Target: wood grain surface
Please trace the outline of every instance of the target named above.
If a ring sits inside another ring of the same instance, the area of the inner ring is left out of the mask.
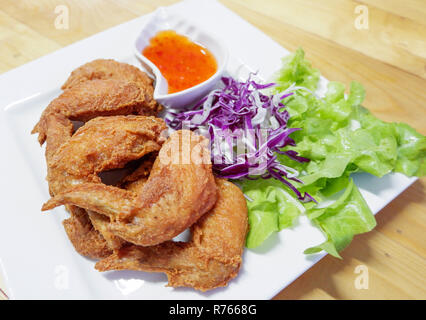
[[[288,49],[293,50],[300,46],[304,48],[307,56],[326,78],[347,83],[354,79],[364,84],[367,91],[365,106],[384,121],[405,121],[426,135],[426,0],[420,0],[242,0],[221,0],[222,3]],[[275,299],[426,299],[426,200],[425,196],[426,180],[421,178],[377,215],[378,225],[372,232],[356,237],[352,243],[342,254],[343,261],[327,256],[276,296]],[[172,0],[37,0],[0,0],[0,74],[89,36],[152,11],[161,5],[168,5],[177,2]],[[59,30],[54,27],[55,9],[59,5],[67,5],[69,9],[69,30]],[[368,289],[357,289],[355,283],[358,276],[356,272],[359,265],[368,267],[369,283]],[[359,30],[355,26],[357,5],[368,9],[368,29]],[[6,290],[0,279],[0,289]]]

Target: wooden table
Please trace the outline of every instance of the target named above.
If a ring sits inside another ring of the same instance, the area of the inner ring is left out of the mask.
[[[301,46],[305,49],[307,56],[326,78],[347,83],[354,79],[364,84],[367,91],[365,106],[382,119],[389,121],[405,121],[426,135],[426,2],[422,0],[267,0],[222,0],[221,2],[267,34],[283,46],[291,50]],[[352,243],[343,253],[343,261],[327,256],[274,298],[279,299],[426,299],[426,201],[425,196],[426,178],[418,181],[377,215],[378,225],[372,232],[356,237]],[[77,0],[0,0],[0,74],[103,30],[152,11],[160,5],[167,5],[177,2],[173,0],[93,0],[89,1]],[[64,4],[69,7],[69,30],[59,30],[54,27],[56,6]],[[358,265],[367,266],[369,274],[369,289],[356,289],[355,280],[360,275],[355,272]],[[358,29],[364,25],[362,18],[368,8],[368,29]]]

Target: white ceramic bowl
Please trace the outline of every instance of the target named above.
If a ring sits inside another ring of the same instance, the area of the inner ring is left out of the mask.
[[[145,68],[155,79],[154,99],[166,107],[175,108],[182,108],[191,104],[204,96],[213,89],[225,70],[228,59],[228,51],[218,38],[204,31],[195,24],[177,15],[170,15],[165,8],[159,8],[154,13],[150,21],[144,26],[136,40],[135,45],[135,54]],[[168,94],[168,86],[167,81],[163,76],[158,68],[149,59],[142,55],[143,49],[149,45],[151,38],[155,36],[158,32],[165,30],[173,30],[180,34],[187,36],[190,40],[207,48],[214,56],[217,62],[217,70],[215,74],[205,81],[195,86],[176,93]]]

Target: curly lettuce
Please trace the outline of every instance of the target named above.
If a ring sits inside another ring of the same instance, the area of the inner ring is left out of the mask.
[[[367,204],[352,180],[349,183],[341,197],[330,206],[323,208],[312,208],[307,214],[310,219],[323,231],[327,238],[325,242],[317,246],[306,249],[305,253],[309,254],[319,252],[324,250],[336,257],[340,257],[339,252],[349,245],[352,240],[354,235],[371,231],[376,225],[375,218]]]
[[[283,189],[283,183],[275,179],[261,180],[245,180],[242,184],[244,194],[252,201],[247,201],[250,228],[246,241],[247,248],[254,248],[260,245],[273,233],[292,226],[296,218],[306,210],[297,198],[293,196],[293,193]]]
[[[324,198],[341,191],[345,190],[336,202],[327,208],[319,209],[311,205],[305,206],[307,216],[323,231],[327,238],[326,242],[315,247],[307,249],[305,253],[313,253],[324,250],[336,257],[350,242],[354,235],[370,231],[375,225],[374,217],[354,183],[350,178],[351,173],[361,171],[380,177],[392,172],[399,172],[409,176],[425,176],[426,138],[408,125],[403,123],[387,123],[377,118],[361,105],[366,95],[362,85],[355,81],[351,83],[349,93],[345,94],[345,86],[338,82],[329,82],[325,96],[322,99],[311,93],[318,88],[320,73],[305,60],[303,49],[298,49],[295,53],[284,58],[282,62],[282,67],[276,74],[276,92],[281,92],[293,85],[302,86],[309,90],[297,90],[283,101],[290,114],[289,127],[302,129],[291,134],[297,146],[286,147],[283,151],[293,150],[312,161],[305,163],[300,163],[278,154],[280,162],[298,170],[303,184],[296,185],[299,190],[308,192],[319,202]],[[244,191],[253,201],[248,201],[250,230],[246,245],[250,248],[258,246],[271,234],[292,225],[296,217],[304,211],[282,194],[291,196],[286,187],[271,179],[263,181],[244,181],[242,185]],[[280,224],[280,219],[286,222]]]

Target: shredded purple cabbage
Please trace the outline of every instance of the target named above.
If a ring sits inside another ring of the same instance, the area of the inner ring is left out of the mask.
[[[295,169],[282,165],[277,159],[277,154],[284,154],[297,162],[306,162],[310,160],[300,156],[294,151],[281,151],[286,146],[295,146],[295,141],[289,137],[291,133],[300,129],[287,127],[289,114],[281,100],[293,93],[269,96],[261,93],[260,90],[272,87],[275,83],[263,84],[256,83],[250,76],[247,82],[239,82],[229,77],[222,77],[224,88],[213,91],[189,110],[177,112],[170,111],[166,117],[166,123],[173,129],[178,130],[184,128],[195,130],[204,129],[210,139],[211,143],[213,170],[217,176],[232,179],[239,179],[276,178],[290,188],[300,200],[306,202],[315,200],[307,193],[302,194],[289,180],[303,183],[297,177],[298,173]],[[241,153],[241,147],[245,148]]]

